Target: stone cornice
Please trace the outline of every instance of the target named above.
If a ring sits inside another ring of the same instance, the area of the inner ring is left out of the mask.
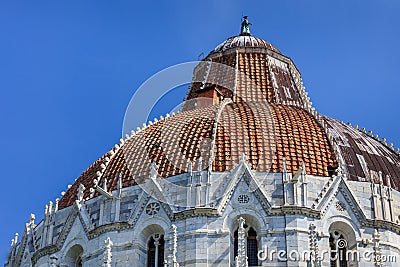
[[[107,225],[102,225],[92,230],[88,233],[88,237],[89,239],[93,239],[99,236],[104,233],[115,231],[118,231],[130,228],[132,226],[127,222],[114,222],[116,223],[105,224]]]
[[[40,249],[33,254],[31,261],[32,261],[32,265],[34,266],[40,258],[46,255],[50,255],[60,250],[62,248],[55,245],[51,245]]]
[[[311,217],[312,218],[321,218],[321,212],[317,210],[302,206],[290,205],[284,205],[286,206],[276,207],[272,207],[269,212],[269,215],[272,216],[288,215],[292,215],[299,214]]]
[[[217,217],[223,215],[217,209],[209,207],[198,207],[194,208],[178,212],[174,214],[174,220],[178,220],[187,218],[188,217],[204,216],[213,217]]]

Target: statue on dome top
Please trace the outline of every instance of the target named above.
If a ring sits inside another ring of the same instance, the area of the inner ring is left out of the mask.
[[[248,21],[248,16],[243,16],[243,18],[241,26],[241,34],[239,35],[250,35],[250,26],[253,24]]]

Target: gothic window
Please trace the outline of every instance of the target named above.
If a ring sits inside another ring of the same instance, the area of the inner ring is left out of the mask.
[[[343,235],[336,231],[330,233],[329,243],[330,249],[330,266],[333,267],[347,267],[347,242]]]
[[[164,236],[160,234],[153,234],[150,238],[148,242],[147,253],[147,267],[162,267],[164,263]]]
[[[247,249],[248,266],[258,266],[258,256],[257,258],[258,249],[257,232],[253,229],[255,228],[244,225],[245,228],[247,233],[247,240],[246,238],[247,244],[246,243]],[[238,231],[237,229],[234,233],[234,257],[235,259],[238,254]]]
[[[63,261],[64,265],[70,267],[83,267],[82,260],[83,249],[79,244],[72,246],[66,254],[66,255]]]
[[[251,227],[250,228],[247,233],[247,250],[248,262],[249,266],[257,266],[258,264],[257,252],[258,254],[257,234],[256,231]]]

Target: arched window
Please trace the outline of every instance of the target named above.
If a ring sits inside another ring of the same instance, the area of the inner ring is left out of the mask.
[[[331,267],[349,267],[347,266],[358,267],[360,259],[360,255],[357,250],[357,246],[356,229],[358,228],[353,228],[351,224],[343,221],[337,220],[330,225],[329,230],[329,239],[330,257],[331,255],[330,264]]]
[[[335,231],[331,233],[330,232],[329,242],[331,259],[330,260],[330,266],[333,267],[347,267],[347,242],[343,235],[338,232],[339,231]]]
[[[162,267],[164,264],[164,245],[165,241],[164,240],[164,236],[161,234],[153,234],[150,238],[148,242],[147,249],[147,267]]]
[[[251,226],[247,233],[247,253],[249,266],[258,266],[258,259],[257,255],[258,251],[257,234],[255,230],[254,230]]]
[[[82,260],[83,249],[79,244],[72,246],[68,251],[63,261],[66,266],[71,267],[83,267]]]
[[[245,228],[247,233],[246,245],[247,249],[246,248],[247,253],[248,265],[251,266],[258,266],[258,256],[257,258],[258,249],[257,232],[253,229],[255,228],[244,225]],[[238,254],[238,231],[237,229],[234,233],[234,257],[235,259]]]

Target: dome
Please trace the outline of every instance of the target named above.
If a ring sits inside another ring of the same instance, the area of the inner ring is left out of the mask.
[[[281,53],[280,51],[268,42],[260,38],[255,37],[251,35],[241,35],[237,36],[234,36],[229,38],[222,43],[217,46],[213,51],[214,52],[221,52],[229,49],[232,48],[238,47],[245,48],[249,47],[250,48],[265,48],[277,53]]]
[[[399,150],[368,131],[320,114],[316,112],[302,84],[300,73],[289,57],[253,43],[235,41],[233,46],[212,52],[194,68],[192,82],[183,105],[178,113],[167,114],[133,131],[89,167],[65,192],[61,200],[51,201],[44,207],[44,219],[35,224],[35,216],[31,215],[19,243],[17,233],[12,241],[6,266],[100,266],[160,266],[164,264],[170,266],[251,266],[280,265],[283,259],[264,256],[270,251],[288,251],[296,256],[292,265],[308,265],[319,266],[329,261],[330,266],[363,266],[375,261],[375,265],[382,265],[384,257],[394,263],[400,255],[400,250],[396,248],[400,230],[400,163]],[[248,18],[243,16],[240,39],[253,39],[250,33]],[[325,251],[324,255],[336,255],[340,252],[348,252],[354,256],[353,260],[336,257],[325,258],[319,251]]]
[[[77,190],[80,184],[90,189],[95,184],[106,183],[108,190],[116,190],[120,176],[124,187],[135,185],[148,178],[155,169],[160,177],[166,178],[188,172],[190,168],[202,169],[214,172],[230,172],[244,155],[255,171],[265,173],[297,172],[303,165],[307,174],[322,177],[328,177],[340,172],[348,179],[353,181],[382,183],[399,191],[400,185],[400,156],[385,140],[380,141],[364,131],[317,113],[314,109],[302,83],[300,73],[293,62],[265,40],[247,34],[232,37],[216,47],[195,69],[193,81],[181,112],[155,121],[123,140],[86,170],[67,191],[58,204],[61,209],[72,205],[77,198]],[[97,192],[86,190],[84,198],[92,198],[97,196]]]

